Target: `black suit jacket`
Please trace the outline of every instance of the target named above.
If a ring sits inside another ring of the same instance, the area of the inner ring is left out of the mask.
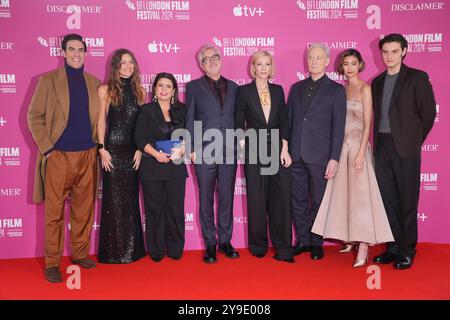
[[[267,134],[268,142],[272,141],[271,136],[270,129],[279,129],[279,139],[280,151],[282,144],[281,139],[289,140],[289,124],[283,88],[279,85],[269,83],[269,89],[271,101],[271,108],[268,121],[266,122],[255,81],[252,83],[239,87],[236,104],[235,117],[236,129],[240,129],[244,130],[249,129],[255,129],[258,133],[257,129],[266,129],[268,130]],[[246,139],[246,157],[248,158],[250,148],[252,152],[258,152],[255,144],[250,145],[248,139]],[[238,141],[242,139],[242,137],[238,137]],[[256,139],[259,140],[259,134]]]
[[[402,157],[408,157],[420,154],[422,144],[433,126],[436,113],[436,104],[432,87],[427,74],[423,71],[411,68],[402,63],[400,70],[392,95],[389,111],[389,119],[393,141],[398,153]],[[372,81],[372,90],[374,113],[374,151],[377,147],[378,133],[380,121],[384,82],[386,73],[386,70]]]
[[[170,161],[167,163],[160,163],[155,158],[144,151],[145,145],[150,144],[155,147],[154,142],[160,140],[169,140],[171,136],[166,134],[163,126],[167,126],[161,109],[159,103],[155,102],[151,102],[143,105],[137,119],[135,131],[135,142],[137,146],[143,153],[143,155],[139,171],[140,176],[142,180],[172,180],[186,178],[187,172],[185,164],[175,164]],[[174,129],[180,129],[184,128],[186,111],[184,105],[179,104],[171,107],[170,113],[172,122],[177,122]]]
[[[235,129],[234,117],[237,89],[237,84],[230,80],[228,82],[227,93],[222,107],[217,99],[209,87],[204,76],[198,79],[193,80],[186,85],[186,103],[187,107],[186,128],[189,132],[191,136],[191,153],[197,148],[201,150],[211,143],[210,141],[202,141],[198,138],[198,142],[194,147],[194,121],[202,121],[202,134],[209,129],[217,129],[221,131],[223,136],[223,149],[219,151],[223,153],[225,160],[226,152],[225,146],[226,129]],[[235,146],[228,146],[228,153],[233,155],[231,160],[234,160],[235,154],[234,150]]]
[[[308,109],[305,111],[302,100],[302,95],[305,94],[308,79],[297,82],[291,88],[287,103],[289,119],[290,129],[289,151],[293,161],[298,161],[301,159],[306,163],[311,164],[326,165],[331,158],[339,162],[345,132],[346,112],[347,113],[345,88],[325,75]]]

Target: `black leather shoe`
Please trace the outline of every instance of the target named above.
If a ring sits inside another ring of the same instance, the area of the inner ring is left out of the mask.
[[[151,259],[155,262],[160,262],[162,259],[162,257],[151,257]]]
[[[265,253],[258,253],[256,254],[251,254],[254,256],[258,258],[262,258],[265,257]]]
[[[289,263],[295,263],[295,261],[293,257],[289,258],[281,258],[277,255],[279,254],[275,254],[273,257],[275,260],[280,261],[286,262]]]
[[[214,246],[210,246],[212,247],[207,247],[207,248],[203,257],[203,261],[206,263],[210,264],[211,263],[215,263],[217,262],[216,253],[216,247]]]
[[[59,267],[51,267],[45,269],[45,274],[46,280],[52,283],[55,283],[62,282],[62,278],[61,273],[59,269]]]
[[[400,257],[395,260],[393,265],[395,269],[402,270],[411,268],[413,263],[413,258],[411,257]]]
[[[387,251],[382,254],[374,257],[373,260],[374,263],[385,264],[389,264],[393,262],[397,259],[397,256],[388,251]]]
[[[221,245],[220,244],[218,251],[224,253],[226,257],[234,259],[240,257],[239,253],[234,249],[230,242],[226,242]]]
[[[311,249],[311,254],[310,252],[311,259],[316,260],[322,259],[324,256],[324,252],[322,246],[312,246]]]
[[[305,246],[298,244],[294,247],[294,256],[296,256],[302,253],[306,252],[310,252],[311,250],[311,246]]]

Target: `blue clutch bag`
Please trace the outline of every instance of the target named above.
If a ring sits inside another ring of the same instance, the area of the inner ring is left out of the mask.
[[[155,142],[155,149],[159,152],[163,152],[169,155],[173,154],[172,153],[172,149],[175,148],[179,147],[181,142],[180,140],[160,140]]]

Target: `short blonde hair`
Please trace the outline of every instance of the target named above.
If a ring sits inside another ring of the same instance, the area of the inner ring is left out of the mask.
[[[256,71],[255,64],[258,59],[262,57],[266,56],[270,58],[271,67],[270,69],[269,78],[273,78],[275,74],[275,68],[273,56],[267,51],[265,50],[259,50],[252,55],[251,61],[250,72],[253,78],[257,77],[256,76]]]

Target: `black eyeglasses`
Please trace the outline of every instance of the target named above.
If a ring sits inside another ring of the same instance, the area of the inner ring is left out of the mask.
[[[205,57],[202,59],[202,63],[207,64],[205,63],[210,63],[212,61],[216,61],[220,60],[220,56],[219,54],[215,54],[210,57]]]

